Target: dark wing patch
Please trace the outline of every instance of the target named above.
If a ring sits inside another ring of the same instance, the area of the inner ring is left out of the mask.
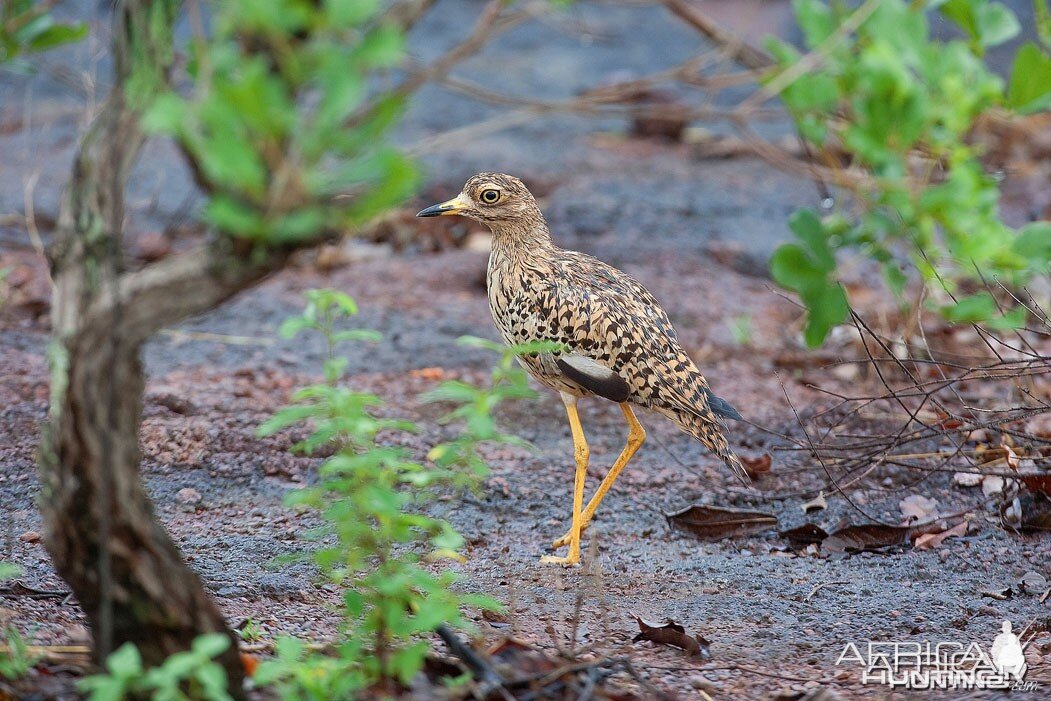
[[[713,394],[705,387],[704,391],[707,396],[709,406],[712,412],[718,416],[725,418],[736,420],[743,420],[743,418],[731,404],[725,400]]]
[[[630,393],[630,387],[626,380],[612,370],[592,359],[578,354],[572,354],[557,358],[556,363],[558,367],[565,376],[582,387],[595,394],[608,400],[620,403],[626,401]]]

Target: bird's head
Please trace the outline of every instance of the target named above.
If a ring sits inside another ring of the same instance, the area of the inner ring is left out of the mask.
[[[520,180],[510,175],[495,173],[478,173],[466,182],[460,194],[449,200],[426,208],[418,213],[417,217],[428,217],[452,215],[462,215],[488,225],[494,232],[509,227],[543,225],[543,218],[534,197]]]

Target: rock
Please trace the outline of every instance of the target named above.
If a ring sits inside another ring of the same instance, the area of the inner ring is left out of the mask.
[[[701,675],[694,675],[689,678],[689,683],[692,688],[699,689],[710,692],[721,688],[721,684],[712,681]]]
[[[261,592],[265,595],[280,599],[298,597],[302,594],[303,588],[300,583],[294,578],[282,573],[265,573],[259,577],[258,582]]]
[[[200,504],[202,500],[202,495],[195,489],[191,487],[187,487],[179,490],[176,494],[176,499],[180,504],[195,506]]]
[[[35,531],[26,531],[19,536],[19,541],[32,544],[37,543],[42,539],[39,533]]]
[[[1041,596],[1048,588],[1048,580],[1038,572],[1030,571],[1023,576],[1018,583],[1018,588],[1020,592],[1033,596]]]

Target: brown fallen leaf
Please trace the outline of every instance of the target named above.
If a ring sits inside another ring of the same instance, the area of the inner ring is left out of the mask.
[[[780,532],[779,536],[788,540],[790,547],[797,550],[801,550],[812,544],[819,544],[828,537],[828,533],[820,527],[811,523],[807,523],[797,527]]]
[[[717,540],[738,536],[750,535],[763,532],[777,526],[777,517],[769,513],[698,505],[694,505],[675,513],[665,515],[670,525],[680,530],[686,531],[703,538]]]
[[[925,533],[921,534],[914,539],[914,548],[921,550],[936,548],[940,547],[945,540],[951,537],[961,537],[967,534],[969,524],[967,521],[962,521],[955,526],[939,533]]]
[[[908,537],[910,528],[875,524],[851,525],[835,531],[828,536],[822,543],[822,548],[829,552],[840,552],[845,553],[869,551],[876,551],[904,544]]]
[[[996,590],[984,590],[980,592],[980,596],[994,599],[1000,601],[1011,599],[1014,593],[1012,587],[1006,587]]]
[[[647,622],[637,615],[632,614],[640,628],[640,632],[633,638],[632,642],[645,641],[677,647],[684,650],[689,656],[699,656],[705,659],[710,658],[709,646],[711,642],[699,635],[691,636],[686,633],[683,626],[670,619],[664,625],[654,625]]]
[[[1047,474],[1023,474],[1018,477],[1031,493],[1041,493],[1046,496],[1051,496],[1051,473]]]
[[[757,458],[751,458],[741,455],[740,460],[744,467],[746,472],[751,479],[755,480],[771,471],[772,461],[772,456],[768,452]]]

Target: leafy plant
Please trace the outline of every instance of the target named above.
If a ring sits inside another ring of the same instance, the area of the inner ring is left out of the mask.
[[[412,192],[417,180],[414,166],[383,139],[402,112],[401,94],[376,91],[378,73],[396,66],[403,57],[403,34],[396,26],[383,22],[384,4],[375,1],[331,2],[232,0],[216,5],[211,36],[194,42],[190,69],[195,88],[189,97],[166,91],[153,101],[143,120],[148,130],[173,135],[197,166],[198,183],[210,194],[204,215],[223,232],[270,245],[292,244],[323,232],[338,233],[377,214]]]
[[[148,697],[154,701],[233,701],[227,690],[227,680],[225,670],[213,660],[229,647],[230,641],[224,634],[214,633],[200,636],[194,640],[191,649],[171,655],[162,665],[146,669],[137,648],[131,643],[124,644],[107,658],[104,673],[85,678],[79,685],[80,690],[87,693],[89,701],[120,701],[127,699]]]
[[[0,650],[0,678],[15,680],[24,676],[30,671],[37,661],[36,656],[32,655],[25,640],[15,628],[9,626],[3,633],[4,649]],[[15,564],[0,562],[0,582],[19,576],[22,569]]]
[[[256,621],[250,618],[237,630],[241,638],[246,642],[257,642],[263,639],[263,631]]]
[[[458,406],[439,420],[443,423],[462,422],[462,432],[453,440],[436,445],[427,456],[440,469],[452,471],[456,484],[469,486],[488,475],[488,466],[478,450],[484,443],[499,443],[526,446],[530,445],[518,437],[500,431],[492,414],[500,404],[510,400],[535,398],[536,394],[529,386],[527,374],[516,364],[517,357],[524,354],[558,351],[563,347],[558,343],[540,342],[507,346],[477,337],[464,336],[456,342],[463,346],[481,348],[500,354],[500,359],[492,370],[487,385],[481,386],[458,380],[447,381],[421,396],[423,402],[448,402]]]
[[[8,627],[4,632],[3,638],[4,644],[4,650],[0,652],[0,678],[15,680],[25,677],[38,661],[38,656],[31,653],[24,637],[14,627]]]
[[[818,151],[819,161],[830,162],[845,155],[850,164],[843,181],[850,187],[856,210],[822,216],[811,210],[798,211],[789,222],[797,241],[778,248],[771,261],[771,274],[780,285],[798,293],[809,311],[804,340],[812,346],[821,344],[831,328],[845,319],[849,309],[837,260],[843,252],[854,252],[879,264],[888,287],[901,299],[911,278],[940,292],[941,310],[948,320],[981,322],[994,327],[1016,327],[1024,321],[1024,309],[1000,305],[989,293],[972,293],[988,277],[1021,286],[1034,274],[1046,273],[1051,255],[1051,224],[1042,221],[1014,230],[1001,221],[997,180],[982,168],[980,147],[967,139],[981,118],[1004,106],[1026,111],[1043,108],[1051,98],[1051,62],[1044,51],[1030,44],[1019,50],[1009,87],[983,63],[984,50],[1013,38],[1019,22],[1005,5],[987,0],[932,1],[871,0],[858,7],[815,0],[795,0],[795,12],[808,49],[819,58],[816,69],[799,71],[800,52],[776,38],[767,41],[782,70],[770,75],[804,139]],[[940,41],[930,37],[927,12],[934,7],[963,29],[967,39]]]
[[[381,339],[380,334],[372,330],[360,329],[340,330],[336,328],[340,321],[358,315],[358,309],[356,303],[349,295],[333,289],[316,289],[305,292],[307,303],[302,314],[285,320],[278,331],[283,338],[289,339],[304,331],[314,331],[321,335],[325,343],[326,355],[323,368],[326,381],[330,384],[334,384],[346,369],[347,357],[336,355],[336,348],[338,344],[351,341],[377,341]]]
[[[443,625],[464,626],[463,607],[498,608],[499,603],[489,598],[456,591],[454,574],[433,565],[442,561],[460,560],[463,539],[447,521],[423,514],[423,506],[447,489],[474,485],[487,471],[477,448],[484,442],[522,442],[498,430],[491,413],[504,401],[531,396],[524,372],[513,366],[515,352],[546,352],[548,344],[508,350],[482,339],[461,339],[461,343],[498,350],[503,355],[484,388],[457,381],[447,382],[424,398],[431,401],[451,401],[458,405],[444,420],[465,422],[463,434],[430,450],[431,466],[414,460],[409,449],[381,442],[380,435],[417,430],[412,422],[378,415],[383,402],[376,396],[339,386],[344,365],[334,359],[337,342],[362,338],[362,334],[342,335],[335,329],[339,320],[358,311],[351,298],[327,290],[308,293],[308,310],[282,326],[287,334],[310,330],[324,337],[327,347],[325,382],[297,392],[292,406],[283,409],[259,429],[262,436],[307,421],[312,433],[296,447],[307,452],[331,445],[338,450],[319,467],[317,485],[291,494],[288,503],[318,512],[325,524],[312,535],[326,543],[310,555],[325,579],[343,588],[341,635],[329,655],[317,652],[299,640],[286,638],[278,642],[275,659],[262,663],[254,678],[258,684],[274,685],[285,699],[345,699],[366,688],[409,682],[421,669],[429,648],[425,636]]]
[[[11,63],[17,68],[26,68],[20,59],[26,54],[45,51],[61,45],[78,41],[87,35],[88,25],[84,22],[69,24],[59,23],[50,11],[51,3],[38,2],[37,0],[5,0],[0,6],[0,64]]]

